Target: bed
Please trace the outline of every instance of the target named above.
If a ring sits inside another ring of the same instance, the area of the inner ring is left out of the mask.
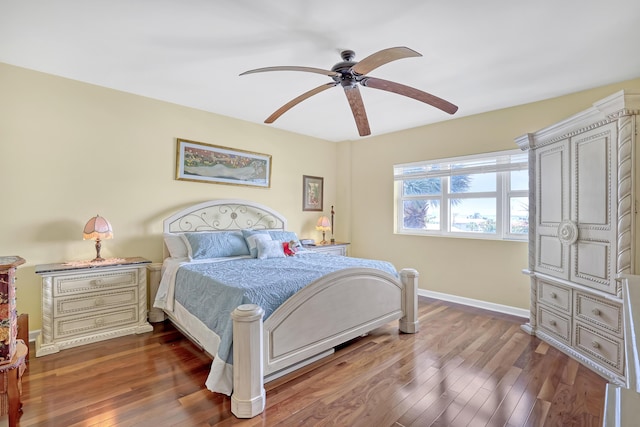
[[[182,333],[214,358],[206,385],[209,390],[231,395],[231,410],[237,418],[251,418],[262,412],[265,406],[264,383],[331,354],[335,347],[394,320],[399,320],[400,332],[413,333],[418,331],[417,306],[418,273],[412,269],[397,271],[390,263],[319,253],[296,247],[295,256],[282,256],[284,242],[297,247],[297,234],[287,230],[287,219],[270,207],[244,200],[212,200],[183,209],[163,221],[164,257],[161,275],[150,274],[150,288],[156,291],[153,307],[162,310]]]

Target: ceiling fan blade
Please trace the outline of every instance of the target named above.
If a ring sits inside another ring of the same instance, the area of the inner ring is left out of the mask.
[[[263,72],[274,71],[298,71],[316,73],[326,75],[332,77],[341,75],[339,73],[329,70],[322,69],[318,68],[301,66],[273,66],[271,67],[267,67],[250,70],[244,72],[240,74],[240,76],[248,74]]]
[[[332,82],[320,86],[306,92],[290,101],[281,107],[277,110],[264,121],[269,124],[274,122],[278,118],[287,111],[296,105],[308,98],[312,96],[337,85],[337,82]]]
[[[441,98],[415,88],[382,79],[371,77],[365,77],[360,82],[363,86],[388,91],[415,99],[433,106],[449,114],[453,114],[458,110],[457,106]]]
[[[360,136],[366,136],[371,134],[364,104],[360,92],[357,86],[345,86],[344,89],[346,95],[354,117],[358,130]]]
[[[372,54],[360,61],[352,67],[353,72],[360,75],[364,75],[377,68],[385,64],[399,59],[422,56],[420,53],[406,47],[396,47],[392,48],[387,48]]]

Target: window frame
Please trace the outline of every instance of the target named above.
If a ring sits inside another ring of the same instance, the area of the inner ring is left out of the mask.
[[[511,202],[514,198],[523,197],[529,200],[529,189],[511,190],[511,172],[528,170],[528,154],[518,149],[494,152],[408,163],[394,165],[394,197],[395,201],[394,228],[396,234],[434,236],[480,239],[519,241],[528,241],[528,233],[511,233]],[[451,199],[495,198],[496,204],[495,233],[460,231],[451,231]],[[439,230],[404,228],[404,202],[413,200],[439,200]],[[449,191],[450,178],[455,175],[471,175],[481,173],[496,173],[496,191],[458,192],[454,193]],[[422,179],[425,178],[440,178],[440,194],[405,195],[403,183],[408,180]]]

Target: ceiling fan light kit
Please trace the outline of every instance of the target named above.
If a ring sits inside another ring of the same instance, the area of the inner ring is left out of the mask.
[[[240,76],[248,74],[271,71],[296,71],[316,73],[326,75],[332,78],[333,82],[324,84],[304,93],[293,99],[281,107],[265,120],[265,123],[272,123],[283,114],[296,105],[310,97],[340,84],[343,88],[354,118],[360,136],[371,135],[368,120],[358,85],[394,93],[412,98],[437,108],[449,114],[453,114],[458,110],[457,106],[441,98],[415,88],[398,83],[373,77],[366,75],[371,71],[385,64],[399,59],[422,56],[420,53],[406,47],[394,47],[379,51],[358,62],[354,61],[355,52],[351,50],[345,50],[341,52],[342,62],[337,63],[329,70],[311,67],[297,66],[274,66],[249,70],[240,74]]]

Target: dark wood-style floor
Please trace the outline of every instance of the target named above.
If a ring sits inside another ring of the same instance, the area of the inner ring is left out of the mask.
[[[239,420],[230,413],[230,397],[208,392],[204,386],[211,360],[167,323],[156,324],[153,333],[124,337],[62,351],[57,354],[36,358],[32,355],[23,382],[23,410],[19,426],[291,426],[295,425],[390,426],[601,426],[606,381],[565,355],[519,330],[522,319],[439,301],[420,298],[421,331],[414,335],[399,334],[395,322],[349,344],[313,366],[267,384],[267,406],[264,413],[252,420]]]

